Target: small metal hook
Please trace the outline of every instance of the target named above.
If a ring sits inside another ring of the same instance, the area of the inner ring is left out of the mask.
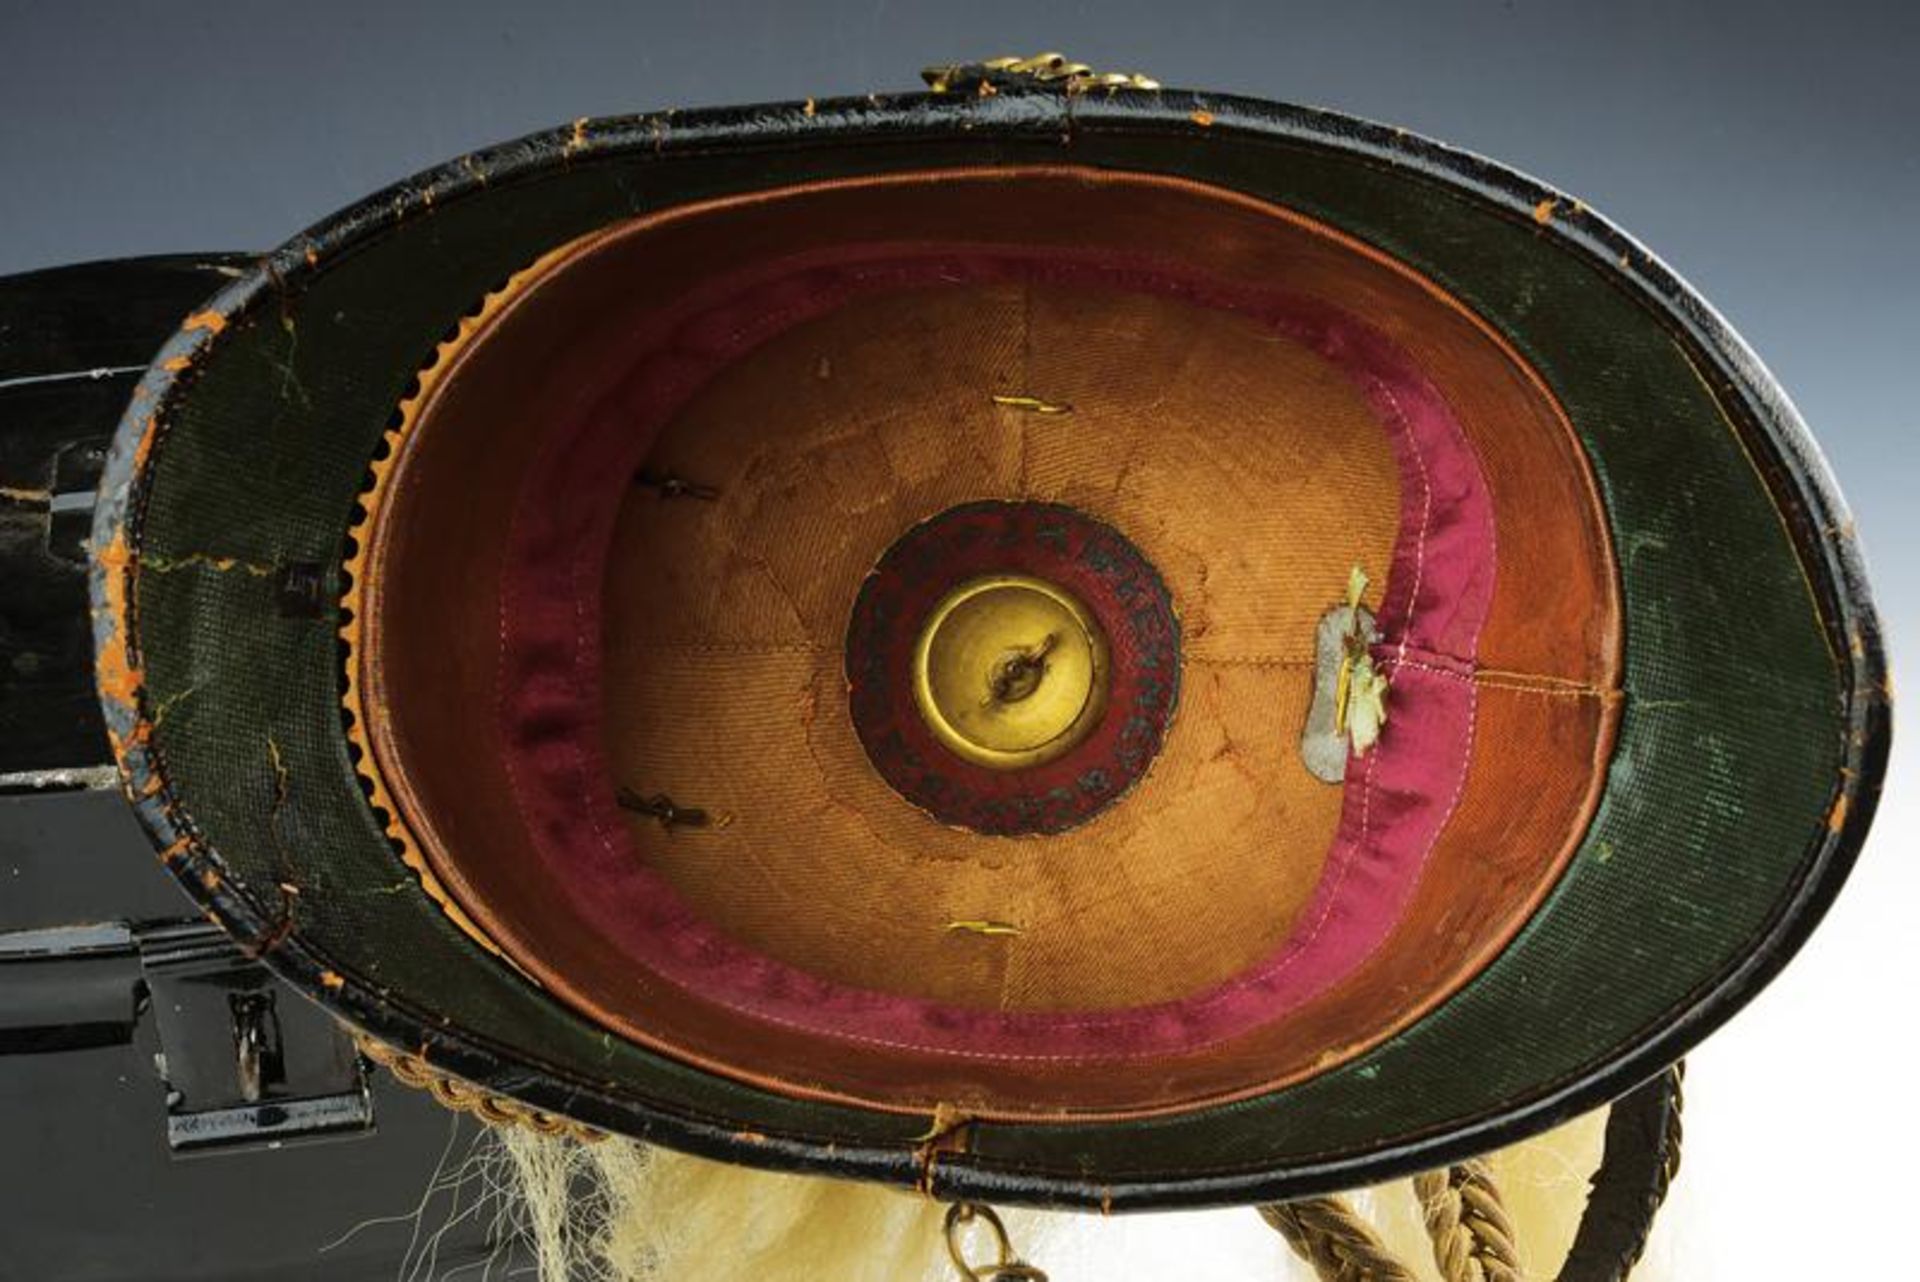
[[[705,809],[681,806],[662,793],[644,797],[622,786],[617,793],[618,804],[629,811],[656,819],[668,830],[678,827],[704,828],[709,827],[724,827],[727,820],[723,817],[718,821]]]
[[[688,498],[704,501],[713,501],[718,499],[720,492],[716,486],[692,482],[671,473],[655,473],[647,470],[643,470],[635,476],[634,484],[639,487],[653,489],[661,500]]]
[[[1049,633],[1039,644],[1015,651],[998,665],[990,678],[988,696],[982,706],[1018,702],[1032,696],[1047,672],[1046,658],[1059,643],[1059,634]]]

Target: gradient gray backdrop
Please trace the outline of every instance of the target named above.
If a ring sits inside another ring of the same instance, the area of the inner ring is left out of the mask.
[[[1498,158],[1581,197],[1647,243],[1725,313],[1798,401],[1856,510],[1895,654],[1920,617],[1920,568],[1907,552],[1920,528],[1920,441],[1913,388],[1920,375],[1920,255],[1914,250],[1920,197],[1920,5],[1892,3],[1238,3],[1195,0],[1093,4],[936,3],[406,4],[25,4],[0,0],[0,273],[132,253],[266,248],[356,197],[465,150],[590,114],[908,88],[925,62],[1058,48],[1102,68],[1145,70],[1166,82],[1324,105],[1395,124]],[[1689,1277],[1785,1277],[1819,1263],[1823,1277],[1860,1276],[1804,1232],[1765,1229],[1766,1206],[1735,1207],[1746,1173],[1818,1165],[1859,1186],[1878,1160],[1919,1140],[1903,1060],[1919,967],[1911,922],[1920,888],[1908,851],[1920,812],[1903,800],[1920,782],[1901,753],[1883,820],[1833,918],[1785,979],[1696,1058],[1696,1217],[1680,1255]],[[1814,1078],[1837,1067],[1848,1074],[1839,1104],[1817,1103]],[[1898,1203],[1869,1195],[1846,1213],[1897,1220]]]

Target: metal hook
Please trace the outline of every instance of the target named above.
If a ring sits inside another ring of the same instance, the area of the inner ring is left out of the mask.
[[[643,470],[635,477],[634,484],[639,487],[653,489],[661,500],[688,498],[704,501],[713,501],[718,499],[720,492],[716,486],[691,482],[672,473],[659,473]]]
[[[670,830],[677,827],[705,828],[710,826],[717,828],[726,826],[729,818],[722,816],[717,819],[704,809],[680,806],[663,793],[644,797],[623,786],[617,793],[618,804],[629,811],[657,819],[663,827]]]

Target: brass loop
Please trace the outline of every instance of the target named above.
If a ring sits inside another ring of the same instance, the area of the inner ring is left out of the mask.
[[[1003,1222],[992,1208],[982,1204],[960,1202],[952,1205],[947,1212],[944,1229],[949,1255],[958,1273],[968,1282],[1047,1282],[1047,1276],[1041,1269],[1016,1258]],[[977,1221],[984,1223],[993,1235],[996,1259],[990,1264],[974,1264],[967,1259],[963,1241],[966,1228]]]

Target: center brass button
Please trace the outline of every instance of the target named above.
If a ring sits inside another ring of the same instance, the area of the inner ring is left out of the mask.
[[[1099,722],[1108,694],[1108,646],[1099,625],[1079,601],[1056,585],[1025,575],[997,575],[973,579],[957,587],[932,609],[917,639],[913,659],[913,688],[918,710],[940,742],[962,758],[990,768],[1011,770],[1045,764],[1073,749]]]

